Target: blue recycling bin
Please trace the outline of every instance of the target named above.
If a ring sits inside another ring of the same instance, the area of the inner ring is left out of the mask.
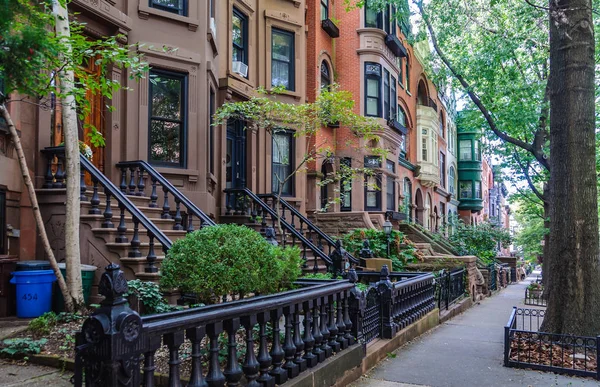
[[[16,285],[17,317],[22,318],[33,318],[38,317],[47,312],[51,311],[52,303],[52,292],[53,282],[57,280],[53,270],[31,270],[29,271],[17,271],[12,273],[13,277],[10,282]]]

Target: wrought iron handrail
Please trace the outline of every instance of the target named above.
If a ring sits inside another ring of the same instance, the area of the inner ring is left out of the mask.
[[[442,309],[442,304],[447,311],[450,306],[460,299],[466,292],[464,281],[465,281],[466,269],[464,268],[456,268],[452,270],[443,272],[438,281],[437,300],[439,309]]]
[[[288,202],[282,198],[278,198],[273,194],[259,194],[258,197],[262,199],[263,198],[269,198],[273,200],[278,200],[281,205],[286,209],[290,211],[291,214],[300,220],[300,222],[306,224],[309,229],[316,234],[326,242],[330,250],[335,249],[336,243],[332,238],[299,212],[295,207]],[[348,259],[353,263],[358,264],[361,262],[351,254],[347,252]]]
[[[87,189],[84,177],[85,171],[90,174],[93,184],[93,194],[90,201],[92,208],[88,213],[100,215],[100,198],[98,194],[98,185],[104,188],[104,192],[106,196],[106,205],[103,215],[105,219],[102,225],[103,228],[113,228],[111,204],[111,197],[115,198],[120,208],[120,220],[118,228],[119,234],[116,241],[120,243],[129,243],[125,235],[126,229],[124,215],[126,210],[131,214],[134,222],[134,235],[131,241],[132,251],[130,257],[141,257],[139,250],[140,245],[138,228],[140,223],[146,229],[150,239],[147,272],[157,272],[158,270],[154,265],[157,258],[154,254],[154,238],[162,245],[162,249],[165,253],[172,245],[172,241],[117,187],[90,161],[80,154],[81,172],[80,189],[82,202],[88,200],[86,195]],[[61,160],[64,156],[64,147],[48,147],[40,151],[47,156],[48,167],[44,187],[51,188],[65,187],[65,174],[62,169]],[[52,165],[54,157],[59,158],[59,165],[56,172],[52,173]]]
[[[254,204],[260,206],[260,209],[270,215],[274,223],[277,218],[285,231],[291,233],[292,237],[297,239],[302,243],[305,248],[309,248],[315,255],[315,271],[318,271],[318,266],[316,260],[317,257],[323,260],[328,266],[333,267],[333,261],[330,256],[317,246],[310,240],[304,236],[302,230],[299,230],[287,222],[285,218],[279,216],[279,214],[260,197],[249,189],[247,188],[239,188],[235,189],[226,189],[223,191],[227,194],[237,195],[241,194],[248,198],[250,198]],[[263,225],[266,226],[266,220],[264,216],[262,216]],[[235,197],[233,200],[237,202],[239,198]],[[256,218],[256,212],[254,209],[253,214]],[[306,260],[306,251],[304,251],[304,257]],[[284,240],[285,242],[285,235],[283,235]],[[228,198],[228,202],[232,199]],[[243,203],[244,207],[247,203]],[[247,210],[243,207],[243,211]]]
[[[129,188],[137,189],[136,194],[143,194],[144,185],[143,182],[136,185],[131,183],[134,179],[134,173],[136,168],[138,168],[138,175],[140,183],[143,179],[143,172],[145,171],[150,175],[152,182],[152,189],[151,200],[156,196],[156,182],[162,186],[165,193],[170,193],[175,199],[177,205],[180,203],[184,205],[192,215],[197,217],[201,221],[202,225],[211,226],[217,225],[216,223],[179,190],[167,179],[152,166],[147,162],[140,159],[135,161],[123,161],[116,164],[117,168],[121,169],[122,173],[121,191],[125,191]],[[126,179],[127,168],[131,171],[130,178],[130,184],[127,186]],[[188,219],[188,230],[192,220]]]

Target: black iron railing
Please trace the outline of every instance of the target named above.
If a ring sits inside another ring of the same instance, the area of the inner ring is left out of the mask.
[[[525,293],[524,304],[532,306],[547,306],[547,299],[545,294],[543,290],[531,290],[528,288],[526,288]]]
[[[514,307],[505,329],[504,348],[504,366],[509,367],[524,368],[587,377],[593,377],[600,380],[600,369],[597,362],[600,357],[600,337],[588,337],[548,333],[539,331],[545,314],[545,310],[539,309],[528,309]]]
[[[144,196],[146,187],[144,173],[148,174],[151,184],[151,190],[149,207],[154,208],[158,207],[159,196],[157,191],[162,191],[162,211],[161,218],[174,220],[173,230],[179,230],[194,231],[194,219],[200,220],[199,228],[206,226],[214,226],[215,222],[182,193],[168,180],[145,161],[139,160],[135,161],[118,162],[116,166],[121,170],[121,179],[120,188],[121,192],[131,195]],[[169,195],[173,198],[173,202],[175,206],[173,216],[169,201]]]
[[[147,264],[144,272],[153,273],[159,272],[156,264],[157,256],[155,250],[155,243],[159,243],[164,253],[172,246],[172,241],[118,188],[99,170],[87,159],[80,154],[81,169],[80,190],[80,201],[90,201],[91,208],[87,212],[91,215],[102,215],[104,219],[101,226],[107,229],[115,228],[113,221],[112,201],[115,200],[119,208],[116,243],[129,244],[130,249],[127,255],[131,258],[141,258],[140,226],[145,229],[149,239],[148,246],[148,253],[146,257]],[[66,188],[66,176],[64,168],[64,147],[50,147],[41,151],[46,156],[47,168],[43,188]],[[127,236],[126,213],[131,216],[133,224],[133,234],[130,241]],[[85,181],[85,172],[91,176],[92,186],[91,199],[87,197],[88,190]],[[99,196],[100,190],[104,193],[104,197]]]
[[[127,291],[127,283],[118,265],[109,265],[102,277],[99,288],[105,299],[95,313],[84,322],[81,332],[77,335],[76,352],[75,386],[115,386],[120,385],[152,387],[156,385],[156,354],[161,348],[168,353],[168,377],[170,386],[182,386],[182,376],[180,350],[184,344],[191,347],[191,369],[188,386],[209,386],[238,385],[243,377],[248,385],[279,385],[322,362],[334,353],[339,353],[355,343],[359,334],[353,326],[350,313],[356,313],[357,292],[354,284],[348,281],[328,282],[282,293],[164,314],[142,317],[128,307],[124,296]],[[245,354],[242,362],[238,354],[238,333],[243,334]],[[208,370],[203,370],[202,353],[206,353]],[[226,352],[225,361],[221,363],[220,352],[224,348]],[[258,355],[254,352],[258,346]],[[226,340],[224,347],[221,340]]]
[[[240,215],[249,216],[251,221],[260,223],[264,230],[270,225],[275,230],[281,225],[281,245],[300,243],[303,258],[307,263],[308,259],[307,252],[312,252],[314,256],[314,263],[313,267],[314,273],[319,271],[319,258],[328,266],[329,271],[339,272],[343,269],[341,260],[344,254],[352,263],[359,263],[356,259],[343,250],[339,241],[335,242],[295,210],[291,212],[289,204],[277,206],[272,202],[255,194],[247,188],[241,189],[225,189],[226,199],[226,215]],[[328,247],[325,253],[324,243]],[[281,209],[280,213],[277,208]]]
[[[496,291],[497,289],[497,271],[495,263],[493,263],[487,266],[489,274],[489,290],[492,291]]]
[[[277,199],[275,195],[271,194],[259,194],[258,196],[271,206],[274,210],[277,202],[279,202],[279,207],[276,211],[282,219],[287,219],[289,212],[290,224],[296,228],[296,222],[298,222],[298,228],[307,231],[311,238],[316,238],[317,246],[322,250],[327,250],[328,256],[331,256],[332,252],[336,250],[338,244],[332,238],[299,212],[297,208],[282,198]],[[361,262],[348,252],[345,253],[351,263],[357,264]]]
[[[459,300],[466,292],[465,283],[466,269],[462,268],[458,268],[451,271],[443,272],[437,280],[438,289],[437,290],[437,296],[438,308],[448,310],[450,306]]]

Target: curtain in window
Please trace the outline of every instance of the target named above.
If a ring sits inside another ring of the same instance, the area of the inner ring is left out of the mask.
[[[272,86],[282,86],[288,90],[294,90],[293,58],[294,56],[293,52],[294,48],[293,35],[289,32],[273,29],[272,32],[272,66],[271,70]]]
[[[461,140],[459,145],[460,159],[463,160],[467,161],[472,160],[471,140]]]
[[[277,193],[279,190],[279,184],[287,178],[292,172],[292,133],[283,131],[274,133],[273,134],[272,176],[272,184],[273,192]],[[292,195],[292,184],[293,178],[289,178],[282,187],[281,193],[287,195]]]

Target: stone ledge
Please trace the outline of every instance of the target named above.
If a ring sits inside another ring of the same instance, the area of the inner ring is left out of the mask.
[[[458,304],[454,304],[448,311],[440,311],[440,319],[439,323],[442,324],[458,315],[462,313],[468,309],[473,306],[473,300],[469,297],[464,298],[466,299],[461,300]]]
[[[439,309],[436,308],[421,319],[396,334],[394,338],[387,340],[381,339],[371,343],[367,347],[366,355],[359,367],[347,371],[343,377],[338,379],[334,386],[341,387],[346,386],[358,379],[369,371],[381,361],[387,357],[389,353],[393,352],[407,343],[433,328],[439,325]],[[314,386],[323,386],[326,384],[314,384]]]

